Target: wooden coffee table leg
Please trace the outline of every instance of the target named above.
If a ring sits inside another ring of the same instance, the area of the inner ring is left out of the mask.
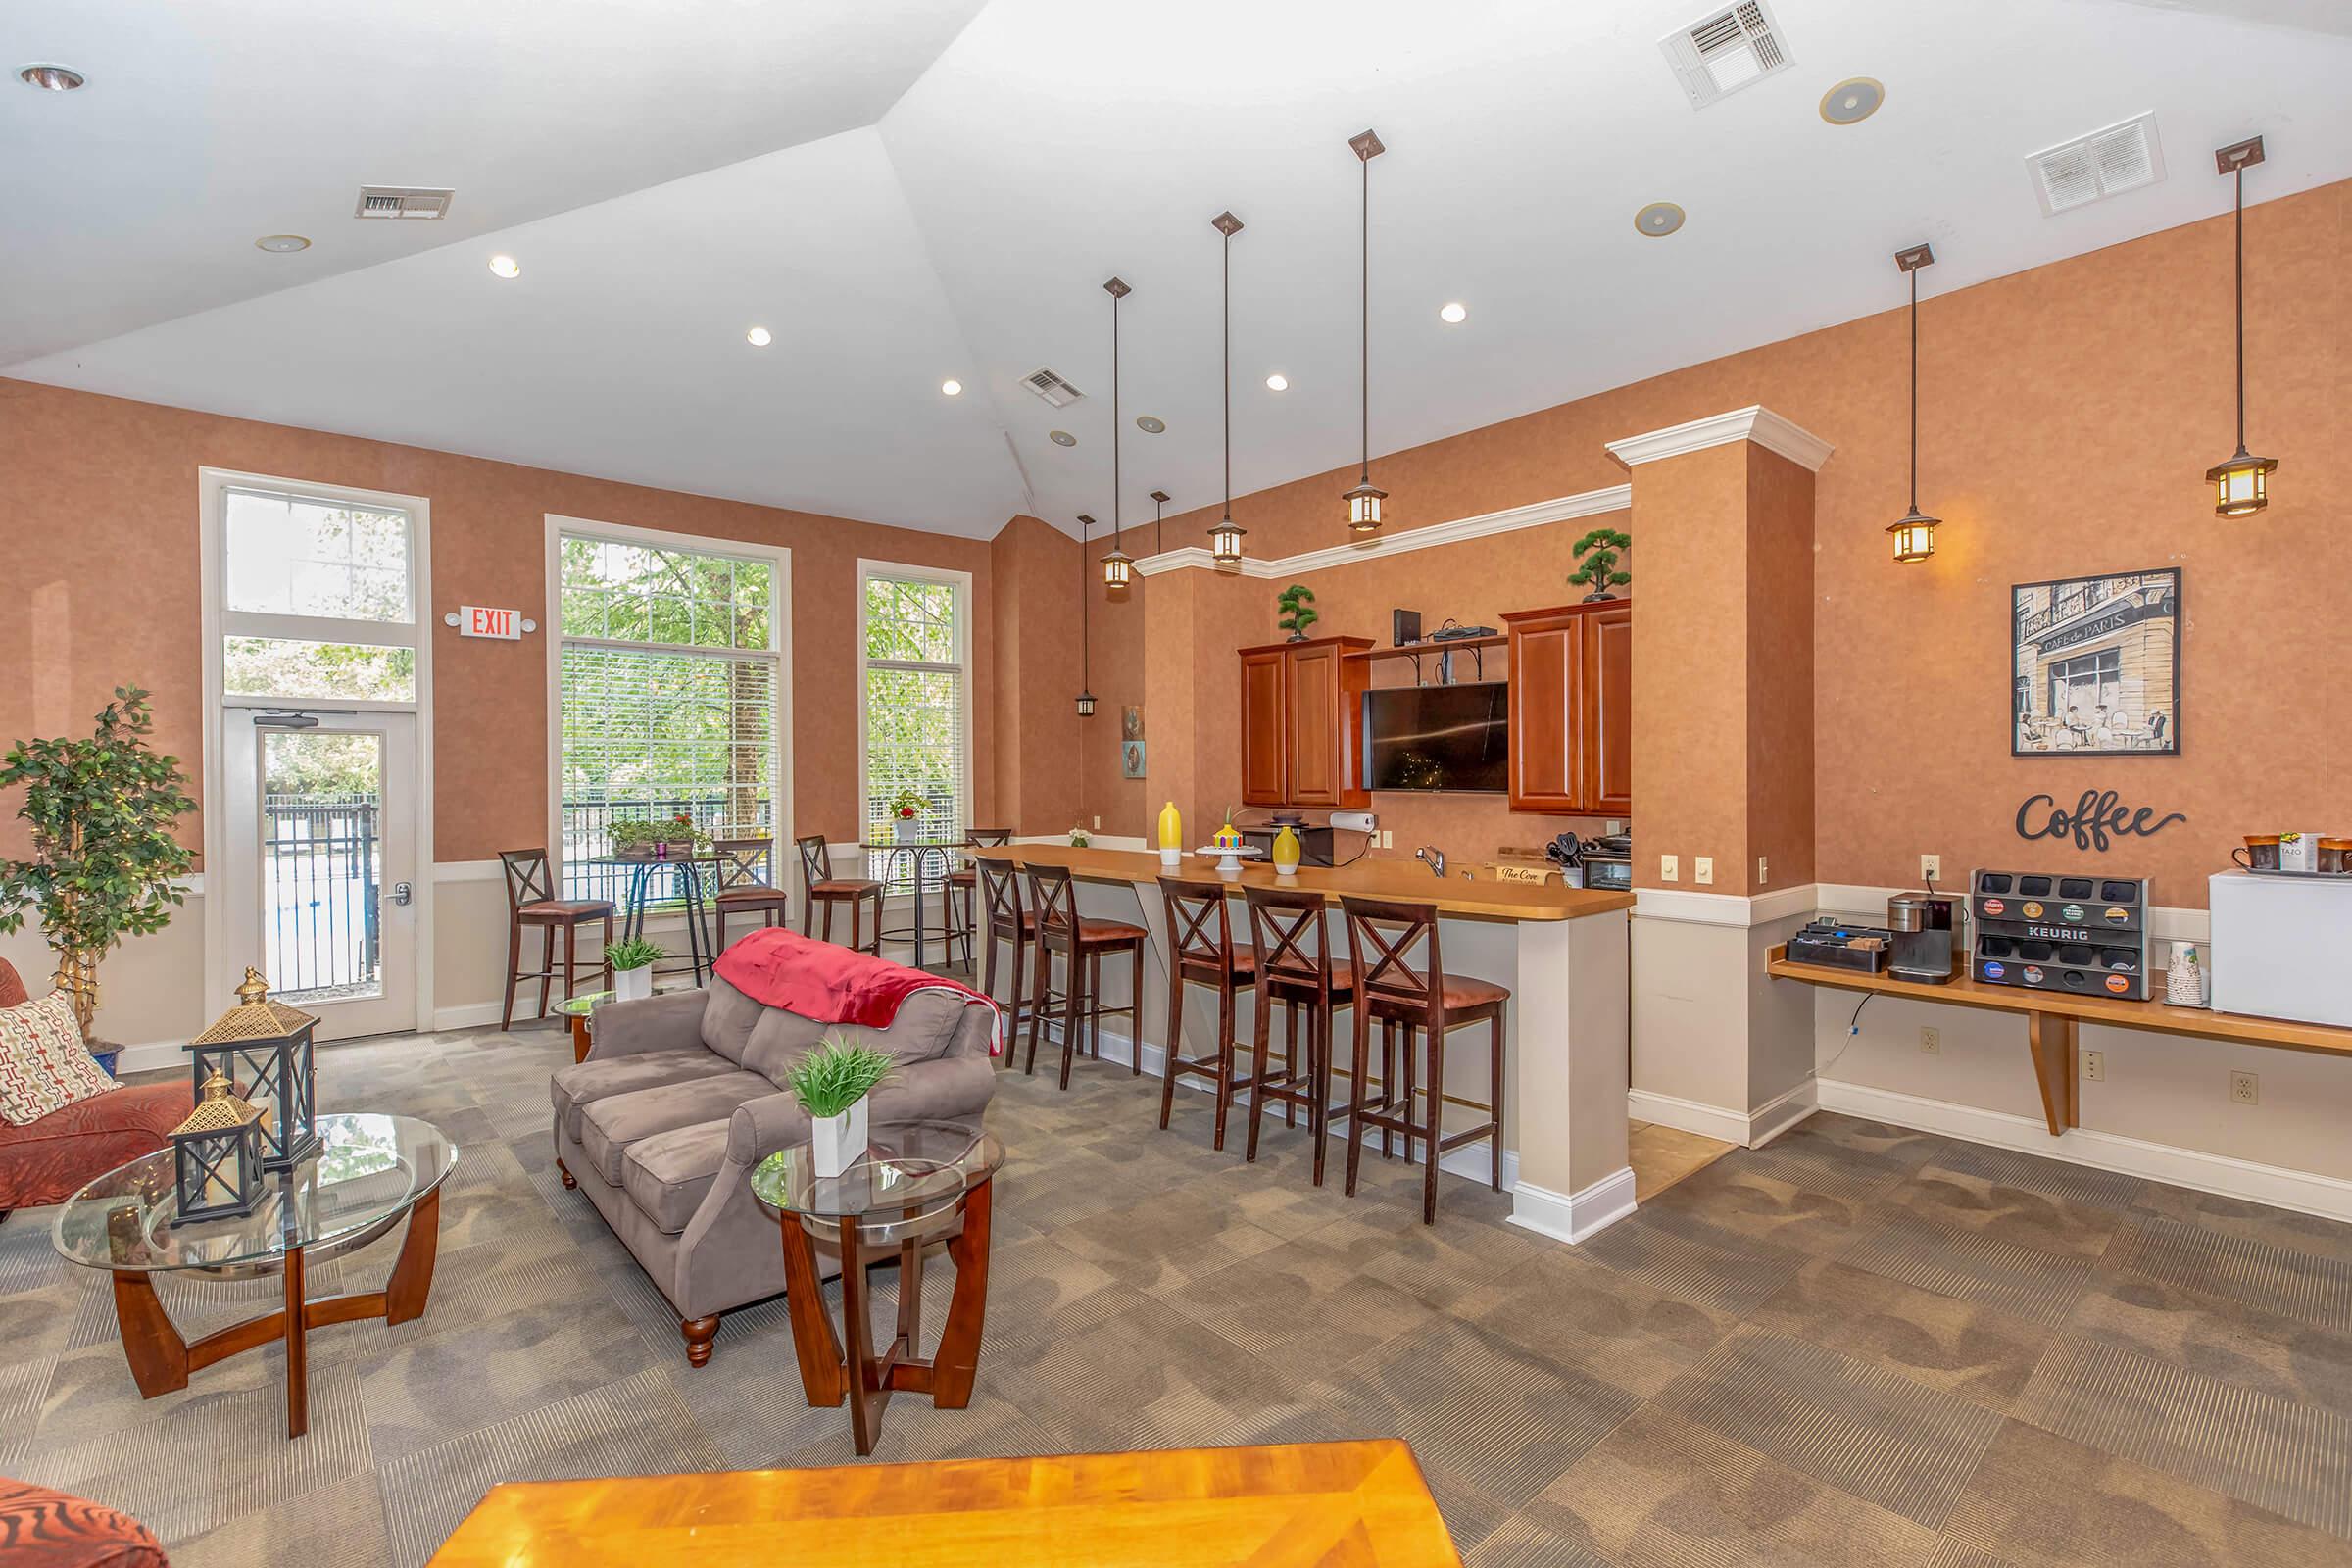
[[[305,1302],[305,1264],[303,1248],[288,1249],[283,1257],[283,1330],[287,1408],[287,1433],[290,1440],[307,1434],[307,1348]]]
[[[890,1390],[876,1375],[866,1276],[856,1218],[844,1218],[840,1224],[843,1269],[843,1324],[845,1348],[845,1370],[856,1452],[861,1457],[872,1453]]]
[[[935,1408],[967,1408],[976,1375],[977,1360],[983,1335],[989,1259],[993,1181],[982,1181],[966,1193],[961,1232],[948,1244],[956,1271],[948,1317],[933,1364],[931,1391]]]
[[[112,1274],[120,1336],[127,1362],[143,1397],[150,1398],[187,1387],[190,1368],[187,1344],[171,1321],[155,1292],[149,1275],[144,1271],[123,1270]]]
[[[435,1186],[411,1207],[406,1235],[385,1290],[384,1319],[388,1327],[420,1317],[426,1305],[437,1257],[439,1189]]]
[[[584,1013],[574,1013],[570,1018],[570,1030],[576,1064],[585,1061],[591,1047],[588,1019]]]
[[[840,1406],[845,1395],[842,1346],[823,1302],[812,1245],[802,1220],[789,1212],[780,1217],[787,1294],[796,1354],[808,1402],[812,1406]]]

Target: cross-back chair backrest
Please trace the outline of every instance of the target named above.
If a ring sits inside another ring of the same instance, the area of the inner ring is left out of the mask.
[[[716,864],[716,885],[719,890],[742,886],[767,885],[772,874],[773,840],[763,837],[714,839],[711,846]]]
[[[1435,906],[1430,905],[1342,896],[1351,964],[1359,998],[1425,1013],[1434,1026],[1440,1012],[1445,982]],[[1420,968],[1413,963],[1417,952],[1422,955]]]
[[[1331,982],[1331,950],[1326,923],[1326,897],[1319,892],[1251,886],[1244,889],[1261,983],[1291,987],[1303,987],[1327,996]]]
[[[512,913],[532,903],[553,900],[554,894],[548,853],[544,848],[499,852]]]
[[[1022,928],[1023,907],[1019,887],[1019,865],[1009,858],[980,855],[973,858],[982,915],[991,930],[1016,932]]]
[[[1233,943],[1226,885],[1162,875],[1158,879],[1172,950],[1179,964],[1194,963],[1224,973],[1230,973]]]
[[[1077,928],[1074,901],[1074,883],[1069,869],[1062,866],[1032,864],[1024,867],[1028,882],[1030,899],[1036,917],[1041,940],[1051,934],[1066,939],[1074,938]]]
[[[965,844],[974,847],[1000,847],[1010,844],[1013,830],[1009,827],[972,827],[967,830]]]
[[[826,841],[821,834],[796,838],[795,846],[798,853],[805,894],[812,894],[818,884],[832,879],[830,856]]]

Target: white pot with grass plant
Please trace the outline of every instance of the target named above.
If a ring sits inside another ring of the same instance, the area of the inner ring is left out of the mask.
[[[607,945],[606,956],[612,968],[613,998],[616,1002],[649,998],[653,993],[654,964],[662,956],[662,949],[640,937]]]
[[[820,1179],[836,1178],[866,1153],[868,1147],[868,1096],[891,1072],[894,1062],[889,1054],[830,1032],[787,1071],[787,1086],[810,1119],[813,1173]]]

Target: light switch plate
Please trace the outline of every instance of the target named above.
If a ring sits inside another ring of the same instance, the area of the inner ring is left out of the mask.
[[[1714,878],[1714,863],[1711,857],[1696,857],[1693,862],[1693,872],[1694,882],[1699,885],[1712,885]]]
[[[1679,882],[1680,871],[1678,855],[1666,854],[1660,856],[1660,866],[1659,875],[1663,882]]]

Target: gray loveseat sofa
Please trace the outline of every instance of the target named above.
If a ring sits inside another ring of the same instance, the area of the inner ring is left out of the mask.
[[[760,1004],[715,976],[708,989],[604,1004],[593,1015],[593,1048],[586,1059],[551,1076],[555,1147],[564,1186],[585,1195],[679,1314],[691,1365],[707,1364],[722,1313],[782,1293],[785,1283],[777,1222],[750,1193],[750,1175],[761,1158],[809,1138],[808,1119],[781,1085],[789,1066],[831,1027]],[[898,1068],[871,1096],[871,1120],[935,1119],[978,1122],[992,1096],[996,1069],[988,1053],[992,1013],[944,991],[908,996],[887,1031],[838,1025],[844,1034],[893,1054]]]

